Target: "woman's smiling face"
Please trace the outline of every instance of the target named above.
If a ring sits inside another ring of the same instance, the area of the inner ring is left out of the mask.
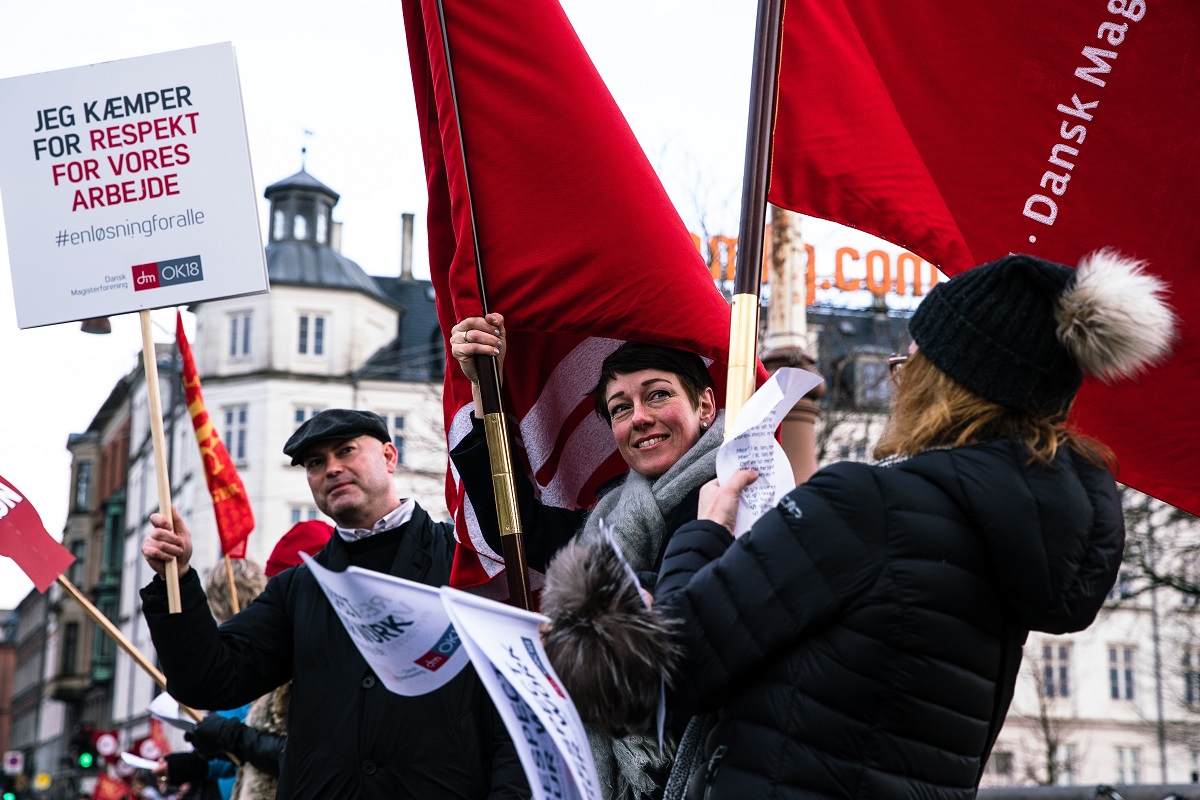
[[[654,369],[646,369],[630,373],[615,375],[606,387],[605,398],[617,447],[631,469],[650,479],[658,478],[675,464],[699,439],[705,426],[710,425],[715,417],[715,403],[712,388],[705,388],[696,405],[692,403],[678,376],[671,372]]]

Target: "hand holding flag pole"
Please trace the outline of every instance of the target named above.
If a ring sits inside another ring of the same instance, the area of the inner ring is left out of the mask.
[[[531,611],[533,604],[513,473],[514,466],[508,438],[508,427],[501,396],[500,374],[496,356],[477,356],[476,361],[495,496],[509,591],[509,603]],[[466,151],[463,141],[448,34],[443,3],[439,0],[436,5],[451,95],[455,109],[455,119],[461,154],[479,294],[485,317],[489,312],[473,204],[471,200],[469,174]]]
[[[143,360],[148,394],[149,412],[160,513],[170,518],[171,510],[171,497],[161,399],[158,380],[156,351],[152,335],[150,311],[143,308],[139,313],[143,345]],[[178,567],[176,561],[167,562],[164,576],[167,586],[169,614],[180,613],[181,607]]]

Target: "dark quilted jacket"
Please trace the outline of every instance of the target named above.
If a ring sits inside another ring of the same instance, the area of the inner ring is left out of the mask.
[[[1090,624],[1114,581],[1123,546],[1123,521],[1112,476],[1064,450],[1051,468],[1027,466],[1025,449],[1015,442],[995,443],[930,452],[888,467],[843,463],[826,468],[795,490],[737,541],[716,524],[700,521],[682,527],[671,541],[663,566],[655,604],[681,620],[687,658],[672,701],[679,712],[720,712],[688,789],[693,798],[970,798],[1007,709],[1027,631],[1072,632]]]

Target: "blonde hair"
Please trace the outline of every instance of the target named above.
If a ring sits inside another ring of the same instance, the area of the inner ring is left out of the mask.
[[[265,588],[267,580],[261,566],[256,561],[246,558],[229,560],[237,593],[239,610],[247,607]],[[219,625],[234,615],[232,600],[225,565],[221,559],[209,572],[205,582],[205,592],[212,614]]]
[[[1066,414],[1052,417],[1012,410],[982,397],[950,378],[917,349],[898,372],[893,384],[893,412],[873,453],[877,459],[895,456],[906,457],[934,448],[963,446],[1001,439],[1012,439],[1024,442],[1030,454],[1030,462],[1050,466],[1060,447],[1068,447],[1096,465],[1115,471],[1116,462],[1111,450],[1101,443],[1074,431],[1067,425]]]

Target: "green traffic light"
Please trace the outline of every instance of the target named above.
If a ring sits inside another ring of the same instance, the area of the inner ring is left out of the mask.
[[[16,795],[12,792],[5,792],[2,796],[2,800],[16,800]]]
[[[94,760],[93,754],[86,752],[80,754],[78,761],[80,767],[86,769],[91,768],[93,764]]]

